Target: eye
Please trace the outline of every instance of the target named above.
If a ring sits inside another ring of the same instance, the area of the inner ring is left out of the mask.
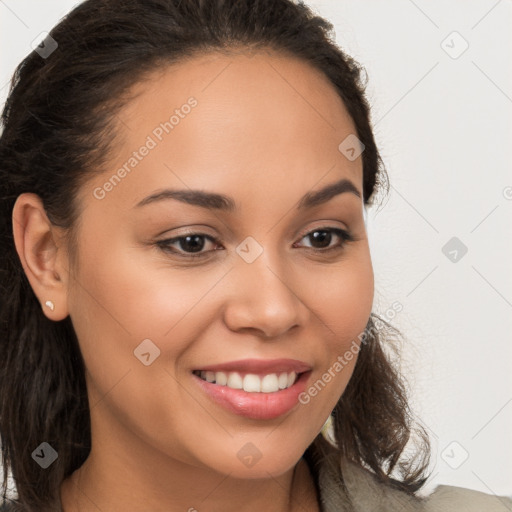
[[[201,233],[188,233],[184,235],[165,240],[157,241],[156,245],[165,252],[171,253],[186,259],[202,258],[206,257],[212,252],[219,249],[220,241],[214,237]],[[348,231],[339,228],[331,227],[321,227],[313,230],[302,235],[300,240],[308,238],[316,245],[321,246],[319,248],[312,246],[305,248],[318,253],[324,253],[336,250],[342,250],[348,242],[356,240]],[[215,249],[203,251],[206,244],[205,239],[216,246]],[[337,239],[339,240],[335,245],[331,245],[332,241]],[[292,245],[297,248],[297,242]]]
[[[199,233],[189,233],[182,236],[160,241],[156,243],[162,250],[176,254],[185,258],[194,258],[205,257],[210,251],[201,252],[205,245],[204,239],[214,243],[218,243],[218,240],[208,235]],[[183,252],[178,251],[171,246],[178,245]],[[191,253],[188,252],[189,249]]]
[[[301,239],[309,239],[316,245],[321,247],[319,248],[314,246],[306,247],[320,253],[330,252],[332,250],[340,250],[344,248],[347,243],[356,240],[348,231],[339,228],[331,227],[320,227],[322,228],[317,228],[303,235]],[[331,246],[331,243],[333,239],[333,235],[339,239],[338,243]],[[297,247],[295,243],[293,247]]]

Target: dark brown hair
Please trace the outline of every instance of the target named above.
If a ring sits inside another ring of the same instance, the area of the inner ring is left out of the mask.
[[[66,229],[71,255],[77,246],[76,229],[81,215],[76,193],[91,174],[103,172],[117,133],[116,114],[129,98],[129,88],[158,68],[209,52],[235,52],[269,50],[300,59],[324,73],[342,99],[357,128],[357,135],[366,148],[362,154],[364,203],[371,204],[376,193],[389,183],[373,136],[362,74],[363,68],[337,46],[332,35],[332,25],[302,3],[287,0],[88,0],[78,5],[49,32],[59,46],[45,58],[34,50],[17,66],[1,119],[3,131],[0,140],[0,234],[2,249],[0,256],[0,433],[4,471],[3,498],[8,490],[8,473],[12,471],[17,493],[18,510],[31,511],[60,510],[59,490],[61,482],[85,462],[91,447],[90,415],[86,391],[84,363],[70,318],[55,323],[47,319],[24,273],[13,242],[12,213],[15,200],[23,191],[38,194],[52,223]],[[319,435],[305,453],[315,470],[323,456],[334,451],[374,473],[379,480],[413,495],[424,483],[431,448],[425,430],[414,426],[403,381],[385,350],[395,350],[394,335],[399,333],[389,323],[371,313],[353,374],[333,413],[336,448]],[[58,460],[44,471],[30,455],[44,440],[58,452]],[[420,434],[414,457],[403,457],[414,432]]]

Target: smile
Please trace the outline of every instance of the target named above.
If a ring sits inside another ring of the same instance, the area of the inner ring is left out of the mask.
[[[298,377],[297,373],[293,371],[291,372],[271,373],[263,375],[259,375],[252,373],[243,374],[239,372],[207,371],[203,371],[195,370],[193,373],[205,381],[221,386],[226,386],[232,389],[242,389],[246,392],[273,393],[291,387],[296,381]]]
[[[240,372],[204,371],[196,370],[190,374],[204,394],[217,405],[234,414],[257,420],[271,420],[288,413],[299,404],[299,396],[305,389],[311,374],[311,370],[300,373],[294,372],[279,372],[258,375],[253,373],[244,374]],[[211,383],[208,379],[212,379]]]

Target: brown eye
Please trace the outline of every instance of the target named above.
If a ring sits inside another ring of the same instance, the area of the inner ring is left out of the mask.
[[[156,242],[157,244],[164,251],[176,254],[185,258],[194,258],[203,257],[213,251],[202,251],[206,245],[205,240],[209,241],[216,244],[219,241],[208,235],[197,233],[192,233],[181,236]],[[177,249],[172,247],[174,246],[179,248]]]
[[[188,233],[181,236],[159,241],[155,243],[160,249],[164,251],[185,259],[190,259],[207,257],[212,252],[219,249],[220,241],[214,237],[201,233]],[[349,232],[338,228],[328,227],[323,228],[317,228],[303,235],[301,239],[309,239],[312,245],[304,248],[320,253],[343,249],[347,243],[356,240]],[[207,241],[213,244],[214,248],[209,250],[203,250],[207,245]],[[337,238],[338,242],[333,245],[332,244]],[[296,242],[293,246],[298,247]]]
[[[350,233],[342,229],[331,227],[325,227],[321,228],[317,228],[305,234],[301,239],[309,239],[313,246],[307,247],[320,252],[325,252],[336,249],[341,249],[349,242],[354,241],[354,239]],[[331,246],[332,241],[337,238],[340,240],[336,245]]]

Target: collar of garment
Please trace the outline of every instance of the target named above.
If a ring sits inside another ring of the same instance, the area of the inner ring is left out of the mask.
[[[412,496],[402,491],[380,482],[373,473],[349,461],[339,458],[339,454],[333,453],[325,457],[320,464],[318,475],[318,483],[320,494],[321,512],[328,512],[478,512],[512,512],[512,497],[499,496],[464,488],[445,485],[439,485],[428,496]]]

